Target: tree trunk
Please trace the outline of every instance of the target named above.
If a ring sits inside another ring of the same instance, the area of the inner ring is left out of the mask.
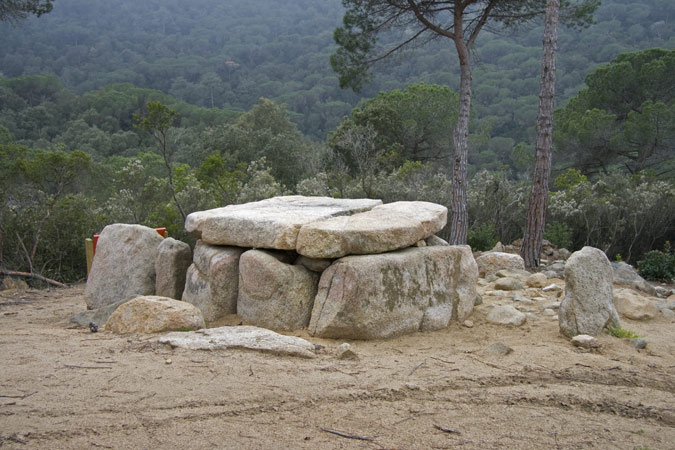
[[[469,49],[461,35],[454,39],[460,62],[460,80],[459,107],[457,123],[453,137],[454,147],[454,157],[452,187],[451,214],[450,245],[466,244],[467,240],[468,215],[467,204],[467,169],[469,122],[471,102],[471,58]]]
[[[548,0],[546,14],[543,44],[542,68],[538,116],[535,165],[532,180],[532,186],[524,236],[520,253],[524,260],[526,267],[537,267],[540,261],[548,195],[548,187],[551,169],[553,118],[555,83],[558,14],[560,6],[559,0]]]

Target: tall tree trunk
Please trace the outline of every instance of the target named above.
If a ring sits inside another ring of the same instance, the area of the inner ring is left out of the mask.
[[[454,147],[454,157],[452,187],[451,214],[450,244],[454,245],[465,244],[467,240],[468,217],[467,202],[467,169],[469,124],[471,101],[471,58],[469,49],[461,34],[454,39],[460,62],[460,85],[458,118],[453,137]],[[456,29],[461,30],[461,26]]]
[[[553,118],[555,83],[557,39],[557,28],[560,4],[559,0],[548,0],[547,4],[543,44],[542,68],[537,126],[537,133],[535,165],[532,180],[532,185],[525,231],[520,253],[524,260],[526,268],[539,266],[545,222],[548,187],[551,169]]]

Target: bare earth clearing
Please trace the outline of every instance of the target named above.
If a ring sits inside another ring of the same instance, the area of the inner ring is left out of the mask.
[[[486,296],[471,318],[476,325],[470,329],[454,323],[446,330],[411,335],[386,341],[350,342],[360,360],[337,360],[336,349],[342,341],[315,339],[302,332],[296,334],[324,347],[311,360],[232,350],[215,352],[189,351],[157,344],[155,335],[122,336],[70,327],[70,316],[85,309],[82,286],[67,289],[0,292],[0,448],[85,448],[245,448],[470,448],[675,448],[675,322],[662,318],[647,322],[623,321],[623,326],[647,338],[648,349],[637,351],[628,341],[601,335],[602,350],[592,353],[576,349],[558,333],[558,321],[542,315],[519,328],[490,325],[484,320],[490,305],[500,301]],[[484,352],[485,346],[500,340],[515,349],[508,356],[493,356]],[[353,436],[348,438],[324,430],[330,430]]]

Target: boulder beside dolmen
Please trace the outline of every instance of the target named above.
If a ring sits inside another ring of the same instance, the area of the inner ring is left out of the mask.
[[[447,208],[427,202],[397,202],[384,205],[379,200],[361,199],[354,200],[319,197],[287,196],[190,214],[185,222],[187,231],[200,238],[195,249],[193,264],[189,269],[183,299],[199,307],[208,323],[227,313],[237,313],[250,325],[286,331],[308,327],[313,335],[323,337],[361,339],[385,338],[411,332],[444,328],[452,320],[464,320],[471,314],[476,295],[477,265],[468,246],[449,246],[434,236],[447,223]],[[217,253],[240,251],[237,268],[238,278],[234,279],[234,263],[229,266],[230,276],[225,284],[237,287],[236,308],[232,307],[232,288],[227,296],[213,293],[221,272],[212,266]],[[202,248],[210,248],[210,256],[204,257]]]

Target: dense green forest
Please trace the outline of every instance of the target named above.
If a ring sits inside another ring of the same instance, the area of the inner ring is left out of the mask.
[[[404,53],[378,67],[372,82],[359,94],[340,88],[327,60],[335,48],[331,35],[344,14],[339,0],[292,0],[281,6],[272,0],[178,2],[169,0],[87,2],[82,0],[58,0],[50,13],[14,24],[0,23],[0,151],[0,268],[31,271],[61,280],[77,280],[84,275],[83,238],[116,221],[168,227],[171,235],[185,240],[182,213],[288,193],[345,197],[377,197],[387,201],[420,199],[450,205],[452,131],[456,118],[458,71],[454,49],[437,42]],[[647,250],[660,249],[675,236],[675,4],[668,0],[605,0],[594,16],[597,23],[584,30],[561,29],[559,43],[554,173],[546,237],[560,246],[574,250],[585,244],[602,248],[611,257],[637,261]],[[473,121],[470,134],[469,241],[476,249],[522,237],[528,198],[538,97],[542,26],[533,22],[516,31],[488,30],[480,36],[475,53]],[[162,129],[148,119],[165,113],[168,125]]]

